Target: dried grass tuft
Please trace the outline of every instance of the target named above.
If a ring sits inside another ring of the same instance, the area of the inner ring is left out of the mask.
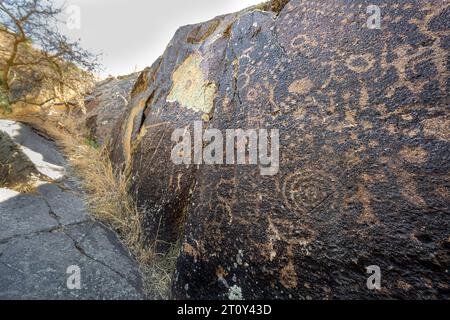
[[[291,0],[271,0],[260,4],[258,7],[260,9],[264,11],[271,11],[276,13],[279,14],[287,4]]]

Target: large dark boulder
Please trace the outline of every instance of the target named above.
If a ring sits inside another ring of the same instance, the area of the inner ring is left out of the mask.
[[[448,185],[450,151],[449,144],[450,61],[449,46],[449,5],[447,1],[305,1],[291,0],[280,13],[261,11],[258,7],[179,29],[162,57],[136,81],[127,109],[114,127],[111,156],[116,165],[131,174],[131,192],[146,211],[145,228],[148,242],[162,241],[157,248],[165,250],[164,242],[182,241],[173,288],[173,297],[198,299],[257,298],[290,299],[319,298],[449,298],[449,210],[450,196]],[[191,131],[195,120],[202,120],[204,127],[220,129],[280,129],[280,166],[277,175],[263,176],[257,165],[175,165],[170,158],[175,142],[170,140],[174,129],[189,127]],[[373,3],[381,8],[381,29],[369,29],[367,7]],[[380,290],[368,290],[368,266],[379,266],[382,276]]]

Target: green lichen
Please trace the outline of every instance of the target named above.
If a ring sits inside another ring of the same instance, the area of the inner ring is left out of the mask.
[[[177,102],[182,106],[203,113],[210,113],[213,107],[213,103],[217,92],[217,88],[215,84],[205,79],[203,71],[201,67],[202,57],[198,54],[191,54],[178,68],[172,75],[173,85],[171,90],[167,98],[167,102]]]
[[[243,300],[242,289],[239,287],[235,285],[231,287],[230,286],[228,296],[229,300]]]

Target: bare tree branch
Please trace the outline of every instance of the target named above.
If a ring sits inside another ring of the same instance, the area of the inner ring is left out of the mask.
[[[18,102],[25,102],[39,106],[42,102],[36,101],[30,103],[29,99],[14,95],[18,91],[12,87],[21,88],[28,86],[41,85],[45,82],[49,87],[53,86],[53,91],[63,96],[65,91],[75,92],[86,79],[85,75],[100,68],[98,61],[99,56],[82,49],[77,41],[71,41],[57,30],[58,20],[63,11],[63,7],[56,7],[51,1],[41,0],[0,0],[0,31],[12,40],[5,61],[1,61],[1,90],[6,93],[11,104]],[[48,102],[59,99],[65,101],[66,97],[56,97],[44,100]]]

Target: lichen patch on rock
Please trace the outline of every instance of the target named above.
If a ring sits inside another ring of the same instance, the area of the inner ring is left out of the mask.
[[[182,106],[199,112],[210,113],[213,107],[213,102],[217,92],[216,84],[209,81],[204,77],[204,73],[201,66],[202,58],[200,54],[196,53],[189,56],[179,68],[172,75],[173,85],[171,90],[167,98],[167,102],[177,102]]]

